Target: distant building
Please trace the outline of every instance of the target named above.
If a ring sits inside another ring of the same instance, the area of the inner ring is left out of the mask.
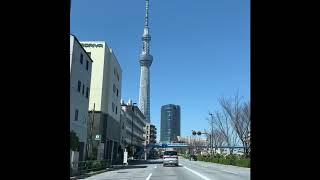
[[[156,154],[156,150],[153,147],[156,142],[156,139],[157,129],[154,124],[147,123],[144,129],[145,129],[145,135],[144,133],[146,151],[144,152],[146,153],[145,155],[146,157],[144,158],[154,158]]]
[[[146,124],[146,118],[137,106],[133,106],[132,100],[128,100],[130,101],[126,105],[122,100],[121,115],[121,143],[124,148],[126,148],[129,153],[129,156],[137,156],[141,155],[144,147],[145,138],[144,137],[144,131]]]
[[[160,138],[160,142],[170,142],[177,141],[177,136],[180,136],[180,106],[178,105],[169,104],[161,107],[161,119]]]
[[[95,63],[94,63],[92,68],[91,87],[89,106],[89,115],[90,123],[89,121],[88,131],[90,135],[90,147],[88,147],[91,156],[96,156],[98,160],[108,160],[114,163],[120,160],[119,156],[123,153],[120,144],[120,114],[121,108],[120,104],[121,94],[122,69],[112,49],[110,49],[104,41],[82,41],[81,44],[91,57]]]
[[[79,159],[81,161],[85,159],[85,155],[87,142],[87,131],[88,111],[90,91],[91,81],[92,60],[75,36],[70,35],[70,131],[74,131],[79,139],[80,142]]]
[[[156,137],[157,137],[156,135],[157,133],[155,125],[148,123],[147,123],[145,127],[145,136],[146,144],[155,144],[156,142]]]

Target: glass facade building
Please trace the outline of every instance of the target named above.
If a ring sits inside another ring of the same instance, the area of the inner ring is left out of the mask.
[[[161,118],[160,137],[160,142],[167,143],[174,142],[172,141],[177,141],[177,136],[180,136],[180,106],[178,105],[168,104],[161,107]]]

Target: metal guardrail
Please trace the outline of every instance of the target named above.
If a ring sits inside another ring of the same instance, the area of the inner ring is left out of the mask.
[[[103,161],[92,160],[90,161],[84,161],[72,162],[70,165],[70,176],[81,175],[82,175],[89,172],[94,171],[102,170],[107,168],[111,167],[111,165],[110,161],[103,160]]]

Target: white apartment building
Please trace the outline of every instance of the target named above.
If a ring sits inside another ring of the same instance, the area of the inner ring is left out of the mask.
[[[92,67],[91,85],[91,89],[89,105],[89,117],[90,121],[89,126],[93,121],[93,129],[89,128],[88,129],[92,141],[91,148],[96,147],[98,150],[98,160],[109,160],[113,162],[119,160],[119,155],[121,154],[120,139],[120,114],[121,108],[120,103],[121,95],[122,69],[112,49],[108,47],[105,41],[81,41],[81,44],[95,62]],[[98,141],[94,140],[97,134],[100,138]]]
[[[130,156],[136,155],[137,156],[141,156],[143,152],[145,144],[145,134],[146,118],[141,111],[137,106],[133,106],[132,100],[128,100],[130,101],[126,105],[122,100],[121,121],[122,127],[123,127],[121,131],[121,136],[122,140],[121,140],[123,147],[127,148],[128,151]]]
[[[74,131],[78,137],[80,142],[79,161],[84,160],[85,156],[87,140],[87,132],[88,110],[90,93],[92,65],[92,60],[81,45],[75,36],[70,35],[70,131]]]

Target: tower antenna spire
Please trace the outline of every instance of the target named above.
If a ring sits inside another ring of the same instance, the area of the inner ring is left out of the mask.
[[[149,23],[149,0],[146,0],[145,13],[145,26],[148,27]]]
[[[145,22],[143,34],[142,39],[142,51],[139,58],[139,61],[141,69],[140,81],[139,100],[139,108],[146,118],[146,121],[150,123],[150,67],[152,63],[153,59],[153,57],[150,53],[150,46],[151,36],[149,30],[149,0],[146,0],[145,9]]]

